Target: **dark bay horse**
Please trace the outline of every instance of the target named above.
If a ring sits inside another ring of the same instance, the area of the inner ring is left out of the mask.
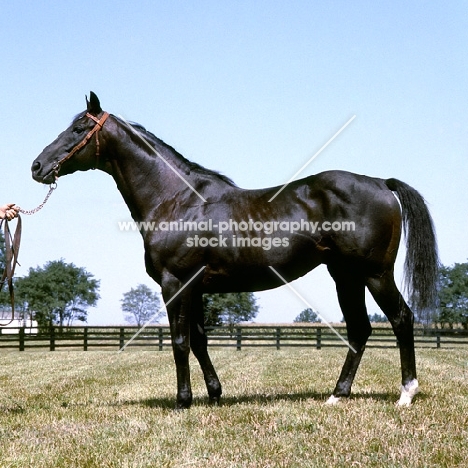
[[[424,200],[418,192],[399,180],[374,178],[341,171],[329,171],[292,182],[279,193],[280,187],[252,190],[240,189],[228,178],[189,161],[171,147],[137,124],[130,124],[103,111],[96,95],[92,92],[86,110],[75,117],[71,125],[35,159],[32,165],[32,178],[42,183],[53,184],[58,176],[96,168],[111,175],[130,210],[133,220],[139,224],[144,243],[146,271],[161,287],[169,318],[177,377],[177,408],[188,408],[192,401],[189,364],[190,349],[195,354],[203,372],[210,401],[218,404],[221,394],[221,385],[208,354],[202,303],[202,293],[252,291],[274,288],[302,276],[323,262],[336,284],[337,295],[346,323],[350,348],[334,391],[328,402],[333,403],[350,394],[351,386],[371,331],[365,304],[366,286],[390,321],[399,343],[402,377],[400,405],[409,405],[418,388],[414,347],[413,314],[394,283],[394,268],[402,227],[406,232],[407,250],[405,265],[409,302],[413,308],[432,308],[435,302],[438,261],[434,228]]]

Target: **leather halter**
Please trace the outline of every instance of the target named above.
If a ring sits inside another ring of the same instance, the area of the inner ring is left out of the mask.
[[[94,116],[87,111],[86,116],[96,122],[96,125],[88,133],[81,142],[76,145],[68,154],[56,163],[53,169],[55,174],[56,178],[58,178],[58,173],[62,164],[73,156],[77,152],[81,149],[86,145],[94,134],[96,138],[96,167],[100,152],[98,133],[102,128],[106,120],[109,116],[109,113],[105,112],[104,113],[99,120]]]

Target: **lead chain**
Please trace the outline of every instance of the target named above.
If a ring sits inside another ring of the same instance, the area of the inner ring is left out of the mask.
[[[19,207],[19,212],[23,214],[30,215],[32,215],[36,213],[44,207],[52,193],[55,189],[56,189],[57,185],[55,182],[51,184],[50,185],[49,191],[44,200],[39,206],[31,210],[24,210],[20,208]]]

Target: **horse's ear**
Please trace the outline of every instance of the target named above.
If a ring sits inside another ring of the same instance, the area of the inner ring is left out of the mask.
[[[102,112],[99,99],[98,98],[94,92],[90,91],[90,97],[89,102],[87,97],[86,96],[87,107],[87,111],[92,114],[96,115]]]

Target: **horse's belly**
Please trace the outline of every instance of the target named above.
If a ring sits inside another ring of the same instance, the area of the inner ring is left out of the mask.
[[[303,276],[323,262],[323,257],[314,250],[298,253],[289,252],[289,255],[264,255],[258,252],[248,255],[244,253],[231,261],[218,261],[214,259],[206,264],[203,280],[203,289],[207,292],[216,292],[257,291],[275,288]]]

